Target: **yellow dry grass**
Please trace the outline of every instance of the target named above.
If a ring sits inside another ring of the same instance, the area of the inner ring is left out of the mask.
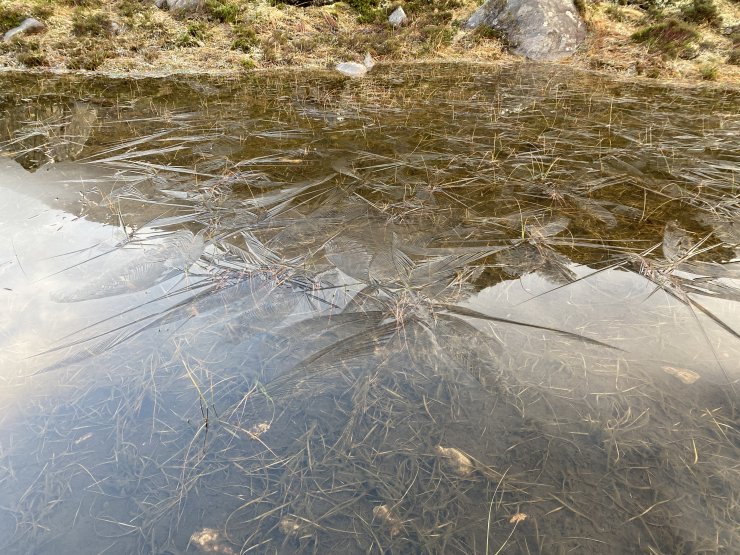
[[[98,68],[100,72],[143,74],[181,72],[225,72],[242,71],[246,68],[303,67],[330,67],[342,60],[360,61],[366,51],[371,51],[378,62],[416,62],[455,61],[486,62],[515,60],[499,41],[461,30],[453,23],[429,25],[430,20],[411,12],[408,24],[397,30],[381,24],[359,25],[356,13],[345,3],[316,7],[274,6],[266,0],[241,4],[240,22],[255,31],[258,43],[249,54],[231,48],[235,33],[230,25],[206,20],[202,15],[189,19],[178,18],[151,5],[130,18],[124,18],[116,11],[117,1],[106,3],[97,8],[125,26],[123,33],[109,39],[107,57]],[[644,45],[631,41],[629,36],[646,23],[644,11],[602,2],[588,5],[589,38],[576,56],[557,63],[629,77],[644,77],[693,82],[708,78],[707,68],[717,68],[711,76],[720,83],[740,83],[740,67],[725,63],[733,45],[729,37],[708,26],[701,26],[703,48],[692,60],[668,60]],[[41,35],[22,39],[37,44],[50,70],[63,70],[70,66],[71,49],[80,40],[71,34],[74,7],[54,2],[52,15],[46,19],[48,30]],[[177,40],[195,20],[200,21],[206,30],[206,37],[200,46],[179,47]],[[740,22],[740,6],[729,0],[716,0],[726,26]],[[463,22],[480,2],[467,0],[452,11],[452,22]],[[0,49],[0,67],[22,68],[11,48]],[[38,4],[50,5],[44,0],[7,0],[6,6],[32,8]]]
[[[617,73],[627,76],[640,76],[679,81],[698,81],[703,79],[702,69],[710,65],[717,68],[716,82],[740,84],[740,67],[725,63],[733,44],[730,38],[722,34],[720,30],[707,25],[700,26],[702,48],[694,59],[666,59],[658,52],[645,45],[632,41],[630,36],[648,23],[645,12],[638,9],[603,2],[595,5],[589,4],[587,19],[590,33],[584,49],[571,62],[579,67]],[[722,28],[736,24],[740,19],[740,7],[726,0],[715,0],[723,20]],[[668,14],[678,13],[678,8],[674,8]]]

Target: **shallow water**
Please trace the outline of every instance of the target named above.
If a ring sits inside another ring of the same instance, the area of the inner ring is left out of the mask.
[[[0,552],[178,555],[188,553],[736,553],[740,548],[740,437],[737,412],[740,364],[740,91],[611,82],[598,76],[536,65],[488,67],[435,65],[376,69],[365,81],[348,80],[330,73],[291,73],[213,80],[184,77],[134,80],[5,75],[0,87],[0,296],[5,307],[0,330]]]

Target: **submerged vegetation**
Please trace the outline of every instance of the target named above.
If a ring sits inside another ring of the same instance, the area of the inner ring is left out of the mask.
[[[737,553],[740,493],[737,390],[740,385],[740,250],[736,89],[676,88],[616,83],[589,74],[528,64],[486,71],[463,65],[380,68],[364,84],[309,72],[230,79],[116,79],[24,76],[0,90],[0,108],[8,114],[0,130],[3,204],[0,217],[10,231],[0,239],[2,290],[9,314],[0,327],[0,470],[0,550],[4,553],[327,553],[716,553]]]

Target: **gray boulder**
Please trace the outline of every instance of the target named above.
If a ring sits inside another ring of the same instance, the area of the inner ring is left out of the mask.
[[[489,26],[500,33],[513,52],[534,60],[555,60],[573,54],[586,37],[586,27],[572,0],[489,0],[475,11],[464,25],[465,29],[474,29],[482,25]]]
[[[202,6],[205,0],[156,0],[155,5],[162,9],[168,9],[174,12],[190,12],[199,10]]]
[[[14,37],[26,34],[38,33],[44,31],[46,27],[43,23],[36,19],[32,18],[26,18],[20,25],[6,32],[3,36],[3,42],[10,42]]]

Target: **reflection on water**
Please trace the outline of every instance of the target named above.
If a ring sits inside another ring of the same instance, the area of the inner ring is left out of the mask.
[[[11,554],[86,553],[173,555],[189,553],[734,553],[740,549],[737,403],[740,374],[740,203],[737,186],[740,95],[735,90],[684,90],[613,83],[594,77],[531,65],[498,69],[442,66],[385,69],[361,83],[323,74],[282,74],[205,83],[176,79],[144,80],[25,76],[0,88],[4,118],[0,132],[0,284],[5,316],[0,323],[0,551]]]

